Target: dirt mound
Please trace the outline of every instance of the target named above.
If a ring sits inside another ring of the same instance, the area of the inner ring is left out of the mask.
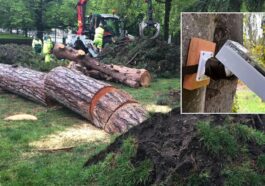
[[[142,40],[139,39],[131,42],[121,41],[117,41],[117,43],[105,47],[103,52],[100,58],[103,63],[109,63],[122,65],[137,68],[144,68],[148,70],[152,73],[160,77],[179,76],[180,57],[179,52],[179,47],[175,45],[171,44],[170,45],[163,41],[159,40]]]
[[[247,125],[236,125],[232,123],[243,122],[251,126],[254,121],[251,115],[245,115],[243,119],[241,116],[203,115],[181,115],[179,109],[176,109],[167,115],[157,114],[141,125],[134,128],[125,134],[117,138],[115,142],[106,149],[86,162],[85,166],[89,166],[97,163],[105,158],[107,154],[111,152],[118,153],[124,139],[126,139],[130,136],[136,139],[138,144],[136,156],[131,161],[137,164],[145,159],[150,159],[153,163],[154,167],[150,177],[150,181],[147,185],[151,184],[180,185],[224,185],[226,180],[233,183],[233,179],[237,177],[243,180],[248,178],[240,178],[239,173],[245,173],[249,171],[249,175],[256,175],[243,183],[253,183],[251,180],[260,179],[258,183],[265,183],[265,179],[262,175],[262,170],[256,168],[256,162],[259,157],[265,153],[265,141],[262,143],[257,143],[254,139],[243,141],[240,136],[236,137],[232,135],[233,131],[237,131],[237,126],[244,131],[250,130],[254,133],[251,128],[240,128]],[[250,167],[244,168],[245,164]],[[232,169],[238,166],[236,170]],[[225,174],[230,172],[229,176]],[[200,120],[200,125],[197,124]],[[251,165],[246,163],[251,162]],[[242,167],[237,165],[244,165]],[[212,123],[210,126],[208,123]]]

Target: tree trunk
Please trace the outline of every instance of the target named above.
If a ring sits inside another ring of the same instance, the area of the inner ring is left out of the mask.
[[[140,124],[148,118],[148,114],[146,110],[135,101],[130,95],[107,84],[86,76],[77,71],[72,70],[62,67],[57,67],[47,74],[45,82],[45,89],[47,94],[65,106],[91,121],[96,127],[103,128],[106,132],[113,133],[123,133],[133,126]]]
[[[43,20],[44,4],[43,0],[40,0],[37,6],[38,7],[34,9],[34,12],[36,17],[36,21],[35,23],[37,31],[37,37],[41,39],[43,38],[44,25]]]
[[[40,103],[46,106],[49,102],[49,100],[46,95],[44,89],[44,81],[46,74],[44,73],[20,67],[13,67],[10,65],[0,64],[0,87],[3,89],[22,96],[38,103]]]
[[[122,66],[114,65],[108,65],[100,63],[99,61],[86,55],[81,51],[80,50],[78,51],[71,48],[66,47],[60,44],[55,46],[53,50],[53,53],[57,58],[62,59],[67,59],[73,61],[74,61],[85,66],[90,70],[92,69],[109,76],[115,81],[117,81],[125,84],[132,87],[138,87],[142,86],[146,87],[150,85],[151,78],[150,74],[147,70],[143,69],[135,69]]]
[[[213,113],[214,112],[219,112],[217,113],[223,112],[228,113],[232,112],[232,108],[237,86],[238,78],[227,80],[219,80],[215,81],[211,79],[209,86],[207,88],[206,93],[205,112]],[[214,33],[214,41],[217,45],[216,54],[228,39],[244,44],[243,43],[243,15],[239,14],[222,14],[216,16],[215,23],[216,25]]]
[[[28,28],[26,28],[25,27],[24,32],[25,37],[28,37]]]
[[[184,65],[186,63],[189,44],[191,37],[197,37],[205,39],[210,41],[214,41],[217,45],[216,52],[218,52],[225,42],[229,39],[242,43],[243,39],[243,19],[242,15],[238,14],[203,14],[199,15],[193,14],[185,14],[182,19],[183,23],[183,37],[182,35],[183,51],[182,56]],[[182,104],[183,112],[211,112],[209,113],[218,112],[231,112],[232,110],[233,101],[236,90],[237,83],[237,79],[235,78],[231,80],[221,80],[215,81],[211,79],[210,83],[206,90],[205,88],[197,89],[193,91],[183,90],[182,97]]]
[[[171,6],[172,0],[166,0],[165,3],[165,9],[164,24],[164,40],[167,41],[169,37],[169,24],[170,18]]]
[[[114,79],[110,76],[106,74],[102,73],[99,71],[91,69],[90,70],[88,69],[82,64],[77,63],[73,61],[71,61],[68,66],[67,68],[74,70],[76,70],[84,74],[84,75],[92,77],[99,80],[105,80],[110,81]]]
[[[209,14],[184,14],[182,18],[182,65],[185,66],[186,64],[190,40],[192,37],[196,37],[204,39],[211,41],[213,40],[214,24],[214,14],[213,16],[209,16]],[[205,98],[206,88],[204,87],[202,88],[196,89],[191,91],[189,90],[183,89],[182,94],[182,111],[184,112],[195,113],[204,112],[205,104]]]

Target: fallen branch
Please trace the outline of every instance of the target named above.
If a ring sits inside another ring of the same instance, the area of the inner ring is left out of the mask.
[[[50,153],[60,152],[61,151],[68,152],[72,151],[75,147],[73,145],[72,147],[68,147],[55,149],[40,149],[36,150],[39,152]]]
[[[75,50],[71,48],[65,46],[61,44],[56,44],[53,50],[53,54],[59,59],[67,59],[73,61],[74,61],[85,66],[90,70],[95,70],[100,72],[111,77],[113,81],[117,81],[132,87],[138,87],[142,86],[146,87],[150,85],[151,77],[150,73],[147,70],[143,69],[139,69],[129,68],[124,66],[112,65],[103,64],[99,62],[99,61],[84,54],[84,52]]]
[[[139,52],[135,52],[137,53],[128,61],[127,65],[131,64],[134,60],[139,54]]]

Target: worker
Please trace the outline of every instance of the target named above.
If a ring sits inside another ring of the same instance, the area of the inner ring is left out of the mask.
[[[32,41],[32,46],[33,50],[35,53],[36,54],[41,54],[42,48],[42,41],[37,37],[35,35]]]
[[[77,39],[74,44],[74,49],[78,50],[82,50],[86,53],[88,53],[88,49],[87,48],[84,44],[82,40],[81,40],[79,36],[78,35]]]
[[[44,36],[43,52],[43,53],[45,57],[45,63],[50,63],[51,61],[51,56],[53,45],[53,44],[51,40],[50,36]]]
[[[94,44],[96,47],[101,53],[103,45],[104,30],[102,22],[101,24],[100,22],[99,27],[96,28],[95,33],[94,40]]]

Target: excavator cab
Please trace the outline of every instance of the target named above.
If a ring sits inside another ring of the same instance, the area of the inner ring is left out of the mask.
[[[119,37],[121,34],[120,23],[120,19],[118,16],[109,14],[92,14],[94,15],[86,16],[86,24],[85,24],[87,27],[85,34],[86,35],[87,35],[90,40],[93,40],[94,38],[96,28],[98,27],[101,22],[105,31],[104,34],[104,39],[103,43],[105,44],[107,43],[111,43],[113,37]]]
[[[114,38],[120,36],[122,32],[121,26],[121,22],[119,17],[115,15],[115,11],[112,12],[112,14],[90,14],[89,16],[85,16],[86,8],[86,7],[88,0],[78,0],[78,2],[76,6],[77,9],[78,27],[76,34],[72,34],[68,36],[67,42],[67,46],[68,45],[75,48],[76,49],[82,48],[92,56],[95,57],[99,54],[94,49],[93,42],[95,34],[95,31],[101,22],[103,24],[104,32],[103,42],[103,46],[114,41]]]

